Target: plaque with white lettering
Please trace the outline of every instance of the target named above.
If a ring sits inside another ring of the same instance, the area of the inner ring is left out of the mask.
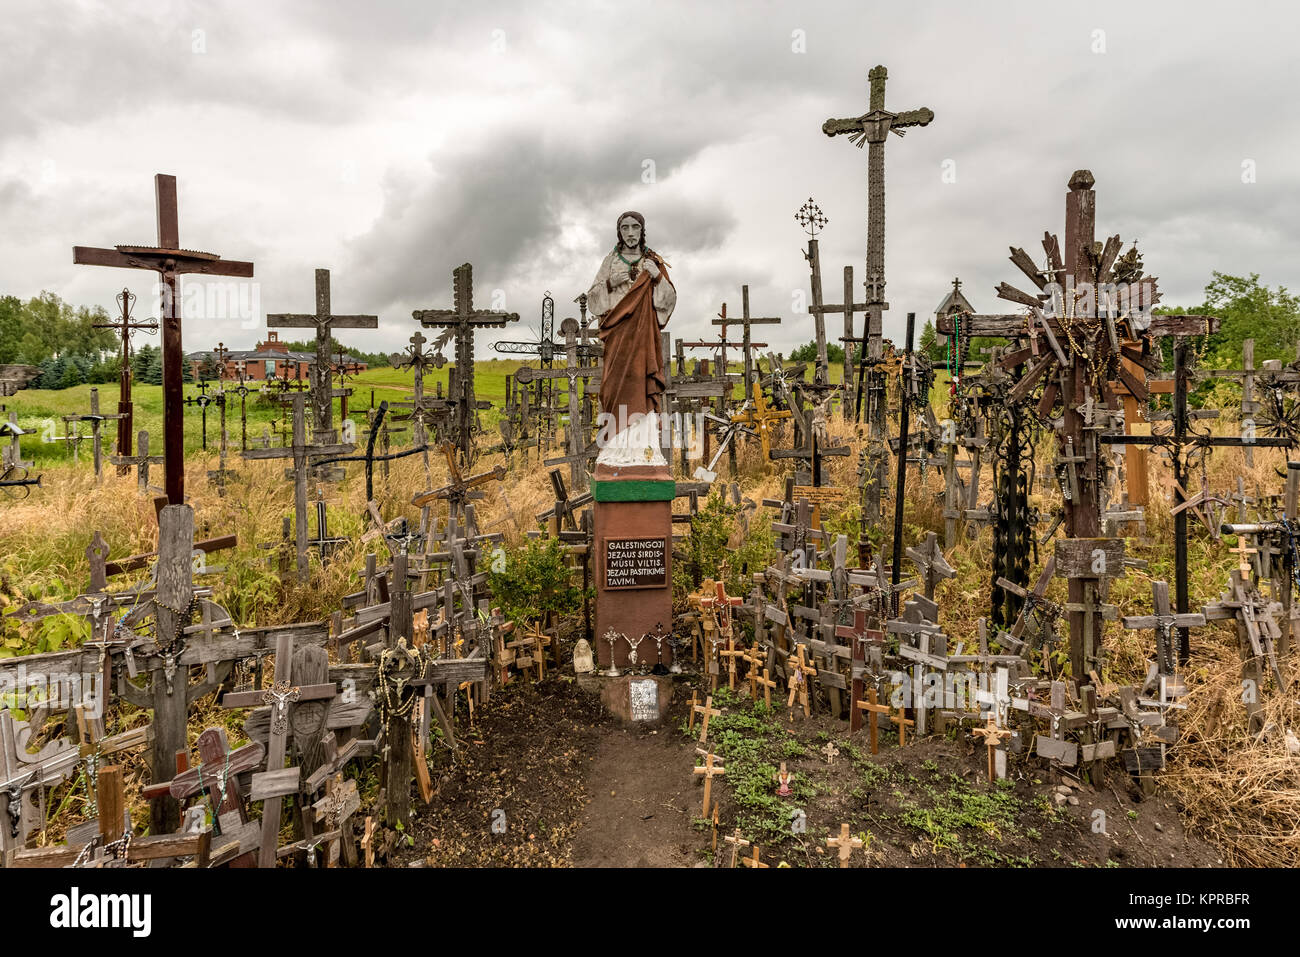
[[[668,539],[664,537],[648,538],[605,538],[601,554],[604,572],[604,589],[660,588],[669,586],[668,573]]]
[[[630,713],[633,721],[657,721],[659,717],[658,683],[652,679],[632,680],[629,685]]]

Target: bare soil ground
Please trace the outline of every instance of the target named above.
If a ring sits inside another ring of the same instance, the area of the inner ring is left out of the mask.
[[[709,745],[729,772],[713,784],[720,825],[701,818],[702,789],[692,772],[697,761],[698,733],[684,734],[691,689],[702,690],[701,677],[686,675],[678,680],[668,721],[656,730],[624,729],[564,671],[538,684],[514,684],[496,695],[454,759],[441,746],[433,761],[437,794],[428,807],[418,802],[409,834],[395,836],[389,866],[729,867],[732,853],[723,838],[738,828],[770,866],[838,866],[838,859],[825,843],[846,822],[867,847],[853,854],[851,866],[998,866],[1023,867],[1214,866],[1223,860],[1218,847],[1185,833],[1178,809],[1166,795],[1145,798],[1117,765],[1099,788],[1029,756],[1012,755],[1009,781],[991,785],[986,779],[986,751],[963,730],[899,747],[891,734],[882,735],[879,755],[871,756],[864,730],[850,737],[847,722],[816,712],[810,719],[750,703],[746,694],[714,693],[726,712],[711,723]],[[792,775],[792,795],[780,798],[773,775],[783,761]],[[1063,784],[1077,803],[1058,804],[1055,796]],[[830,741],[840,753],[829,763],[823,750]],[[1096,809],[1104,812],[1104,834],[1094,827]]]

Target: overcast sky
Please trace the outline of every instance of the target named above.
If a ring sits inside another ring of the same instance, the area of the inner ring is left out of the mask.
[[[1298,12],[1288,3],[842,3],[452,3],[188,2],[0,2],[0,293],[29,297],[47,289],[74,303],[113,306],[113,294],[129,283],[147,311],[153,274],[72,264],[72,245],[155,244],[153,173],[178,176],[181,245],[255,263],[258,314],[251,319],[186,313],[185,349],[250,345],[263,334],[265,312],[312,312],[314,267],[332,269],[334,312],[379,314],[379,330],[345,333],[344,340],[368,351],[401,347],[414,328],[412,308],[450,308],[452,268],[473,263],[476,306],[519,312],[519,326],[490,338],[536,339],[543,291],[554,293],[557,319],[577,314],[572,299],[590,285],[623,209],[643,211],[650,243],[669,262],[679,301],[671,324],[676,337],[706,337],[722,302],[738,314],[741,283],[749,283],[752,313],[785,320],[762,336],[781,350],[812,338],[812,321],[793,310],[810,277],[794,212],[812,195],[829,218],[820,246],[828,301],[840,301],[843,265],[853,265],[860,296],[866,244],[866,151],[820,132],[823,120],[866,113],[868,69],[888,66],[887,109],[932,108],[936,120],[886,145],[888,334],[900,338],[906,310],[927,318],[958,275],[978,311],[1002,311],[992,287],[1019,279],[1007,247],[1020,244],[1039,260],[1042,231],[1063,232],[1065,186],[1073,169],[1091,168],[1098,184],[1098,234],[1136,239],[1169,304],[1197,305],[1212,270],[1259,274],[1266,284],[1300,287],[1300,127],[1296,117]]]

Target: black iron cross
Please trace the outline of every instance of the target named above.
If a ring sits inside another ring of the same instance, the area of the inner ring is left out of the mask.
[[[1169,456],[1175,473],[1175,506],[1184,503],[1192,455],[1204,455],[1211,447],[1289,447],[1294,444],[1290,438],[1258,436],[1249,431],[1235,437],[1191,432],[1187,400],[1189,375],[1186,339],[1179,339],[1175,346],[1175,364],[1172,432],[1147,436],[1111,433],[1100,434],[1099,441],[1114,445],[1142,445],[1162,447]],[[1189,614],[1187,533],[1187,508],[1175,512],[1175,592],[1176,614],[1183,617]],[[1185,666],[1190,654],[1189,629],[1181,624],[1177,627],[1178,641],[1178,663]]]

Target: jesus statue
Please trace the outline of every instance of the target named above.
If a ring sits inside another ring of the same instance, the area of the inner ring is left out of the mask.
[[[604,259],[587,295],[589,308],[599,321],[599,335],[604,347],[604,362],[599,395],[606,424],[598,437],[601,447],[596,464],[611,466],[666,466],[660,447],[660,417],[665,386],[661,332],[675,308],[676,294],[663,259],[646,245],[645,220],[641,213],[629,210],[618,217],[616,244]]]

